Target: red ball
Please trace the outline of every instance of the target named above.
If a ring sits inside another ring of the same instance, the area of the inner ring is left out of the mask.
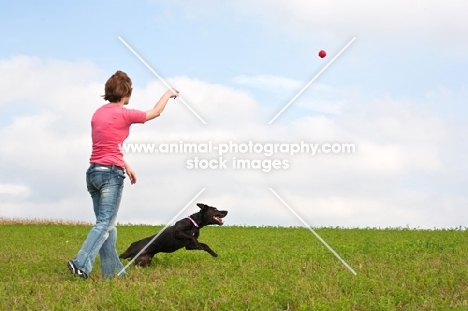
[[[326,55],[326,51],[324,50],[320,50],[318,54],[319,57],[324,58]]]

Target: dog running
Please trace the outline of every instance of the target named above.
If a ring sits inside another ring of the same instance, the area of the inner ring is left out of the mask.
[[[172,226],[167,227],[134,261],[137,266],[147,267],[151,262],[154,255],[161,252],[170,253],[185,247],[186,250],[203,250],[215,257],[219,256],[206,244],[198,241],[199,233],[200,229],[208,225],[223,225],[223,218],[229,213],[226,211],[221,211],[214,207],[200,203],[196,203],[200,211],[178,221]],[[133,259],[157,234],[151,236],[132,243],[125,252],[118,256],[123,259]]]

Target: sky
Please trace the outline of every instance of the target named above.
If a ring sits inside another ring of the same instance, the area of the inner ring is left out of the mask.
[[[138,176],[135,186],[126,179],[118,219],[121,224],[166,224],[186,206],[180,217],[197,212],[196,202],[201,202],[229,211],[225,225],[280,226],[303,226],[299,217],[312,227],[369,227],[452,228],[468,226],[467,121],[468,71],[468,2],[461,0],[444,2],[434,0],[354,1],[335,0],[316,2],[274,0],[188,1],[122,1],[41,2],[0,1],[0,143],[0,217],[54,219],[94,222],[92,203],[86,189],[85,176],[91,152],[90,120],[94,111],[106,102],[101,98],[106,80],[117,70],[125,71],[132,79],[134,90],[128,108],[146,110],[153,106],[170,85],[179,90],[181,99],[171,100],[161,116],[143,125],[133,125],[126,143],[142,146],[159,146],[184,143],[219,146],[251,144],[261,148],[276,145],[284,148],[271,155],[233,150],[220,155],[219,150],[178,153],[127,150],[124,155]],[[319,147],[353,145],[353,152],[288,153],[286,149],[302,143]],[[205,163],[225,163],[217,168],[193,168],[196,159]],[[237,160],[245,160],[251,168],[233,167]],[[322,49],[328,51],[325,59],[316,55]],[[276,168],[264,168],[275,161]]]

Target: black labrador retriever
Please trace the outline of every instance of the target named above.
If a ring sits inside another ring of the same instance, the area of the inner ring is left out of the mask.
[[[149,265],[154,255],[160,252],[169,253],[173,252],[183,247],[187,250],[203,250],[215,257],[219,256],[207,245],[198,241],[199,232],[202,227],[209,225],[223,225],[223,218],[227,215],[228,211],[221,211],[214,207],[199,203],[197,205],[200,209],[200,211],[176,222],[173,226],[169,226],[139,255],[138,254],[157,234],[132,243],[125,252],[118,256],[123,259],[132,259],[137,255],[139,256],[135,260],[135,264],[145,267]]]

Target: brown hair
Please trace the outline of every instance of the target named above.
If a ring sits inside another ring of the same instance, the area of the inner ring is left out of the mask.
[[[107,81],[105,85],[105,93],[102,97],[110,102],[116,102],[120,101],[122,97],[130,96],[132,92],[132,84],[131,80],[125,72],[119,70],[110,77]]]

